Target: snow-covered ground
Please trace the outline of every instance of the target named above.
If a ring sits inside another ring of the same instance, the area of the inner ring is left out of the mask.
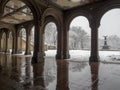
[[[120,51],[99,51],[99,53],[100,61],[115,62],[120,62]],[[84,50],[70,50],[70,59],[68,60],[75,61],[89,61],[90,53],[90,51]],[[55,58],[56,54],[56,50],[48,50],[46,51],[45,52],[45,53],[46,56],[44,57],[49,58]],[[24,56],[24,53],[26,52],[21,53],[23,54],[14,54],[20,56]],[[30,57],[31,56],[32,58],[33,52],[32,53],[31,51],[32,55],[27,55],[24,57]]]
[[[120,62],[120,51],[99,51],[99,56],[101,61],[105,61],[116,62],[114,61]],[[84,50],[70,50],[70,56],[71,56],[70,60],[75,61],[89,61],[90,53],[90,51]],[[44,53],[46,53],[46,57],[55,57],[56,54],[56,50],[49,50]]]

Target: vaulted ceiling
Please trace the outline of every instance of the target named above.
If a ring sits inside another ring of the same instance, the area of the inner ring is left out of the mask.
[[[101,0],[51,0],[51,1],[63,9],[68,9],[79,6],[83,5],[94,2],[99,1]]]
[[[5,7],[3,16],[0,18],[0,22],[1,21],[5,23],[16,24],[22,23],[26,21],[32,20],[33,18],[33,16],[30,9],[22,2],[18,0],[10,0],[6,5]]]
[[[10,0],[6,5],[5,7],[3,16],[0,18],[0,22],[2,22],[12,24],[19,24],[24,22],[29,21],[33,19],[33,16],[30,9],[22,2],[19,0]],[[79,6],[83,5],[97,1],[100,1],[98,0],[47,0],[51,2],[51,4],[53,4],[59,7],[64,10]],[[38,4],[38,2],[41,3],[43,2],[40,0],[35,0]]]

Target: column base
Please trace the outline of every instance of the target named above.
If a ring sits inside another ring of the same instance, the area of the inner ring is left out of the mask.
[[[25,55],[31,55],[31,52],[25,52]]]
[[[99,56],[90,56],[89,61],[90,62],[99,62],[100,60]]]
[[[36,63],[40,63],[44,61],[45,57],[44,59],[44,54],[38,53],[38,54],[33,56],[32,59],[32,64]]]
[[[18,50],[17,49],[16,54],[21,54],[22,52],[22,50]]]
[[[11,54],[17,54],[15,50],[12,50]]]
[[[5,53],[10,53],[10,50],[6,50]]]
[[[63,59],[70,59],[70,54],[63,54]]]
[[[63,59],[63,56],[60,54],[56,54],[56,59]]]

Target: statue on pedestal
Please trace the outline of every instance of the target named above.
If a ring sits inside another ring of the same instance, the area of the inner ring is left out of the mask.
[[[111,46],[107,45],[107,36],[104,36],[104,46],[103,44],[102,49],[107,50],[111,48],[109,47]]]

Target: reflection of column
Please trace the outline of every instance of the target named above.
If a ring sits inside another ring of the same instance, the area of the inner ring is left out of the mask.
[[[91,90],[98,90],[98,84],[99,76],[98,78],[99,68],[99,63],[90,63],[91,73],[91,79],[92,83],[91,86]]]
[[[69,86],[68,83],[69,85],[68,76],[69,78],[68,73],[68,62],[64,60],[59,60],[61,61],[57,61],[57,83],[56,90],[69,90]]]
[[[43,76],[44,70],[44,61],[43,63],[33,64],[33,68],[34,82],[34,86],[38,86],[42,89],[39,90],[44,90],[45,86],[44,79],[44,74]]]
[[[31,58],[30,57],[26,57],[26,65],[25,72],[26,76],[25,81],[25,86],[26,90],[30,85],[31,87],[31,79],[30,81],[31,77],[31,61],[30,63]]]
[[[16,81],[20,81],[20,77],[19,79],[20,75],[19,77],[20,74],[18,68],[19,70],[18,64],[19,66],[18,60],[16,56],[13,56],[12,59],[12,65],[11,74],[10,78]]]
[[[99,61],[98,48],[98,28],[99,26],[95,18],[94,20],[92,20],[90,24],[91,30],[91,52],[90,61],[96,62]]]
[[[3,75],[9,76],[8,67],[9,60],[8,59],[8,55],[4,54],[6,55],[2,55],[1,63],[4,68],[4,70],[7,70],[3,72]]]

